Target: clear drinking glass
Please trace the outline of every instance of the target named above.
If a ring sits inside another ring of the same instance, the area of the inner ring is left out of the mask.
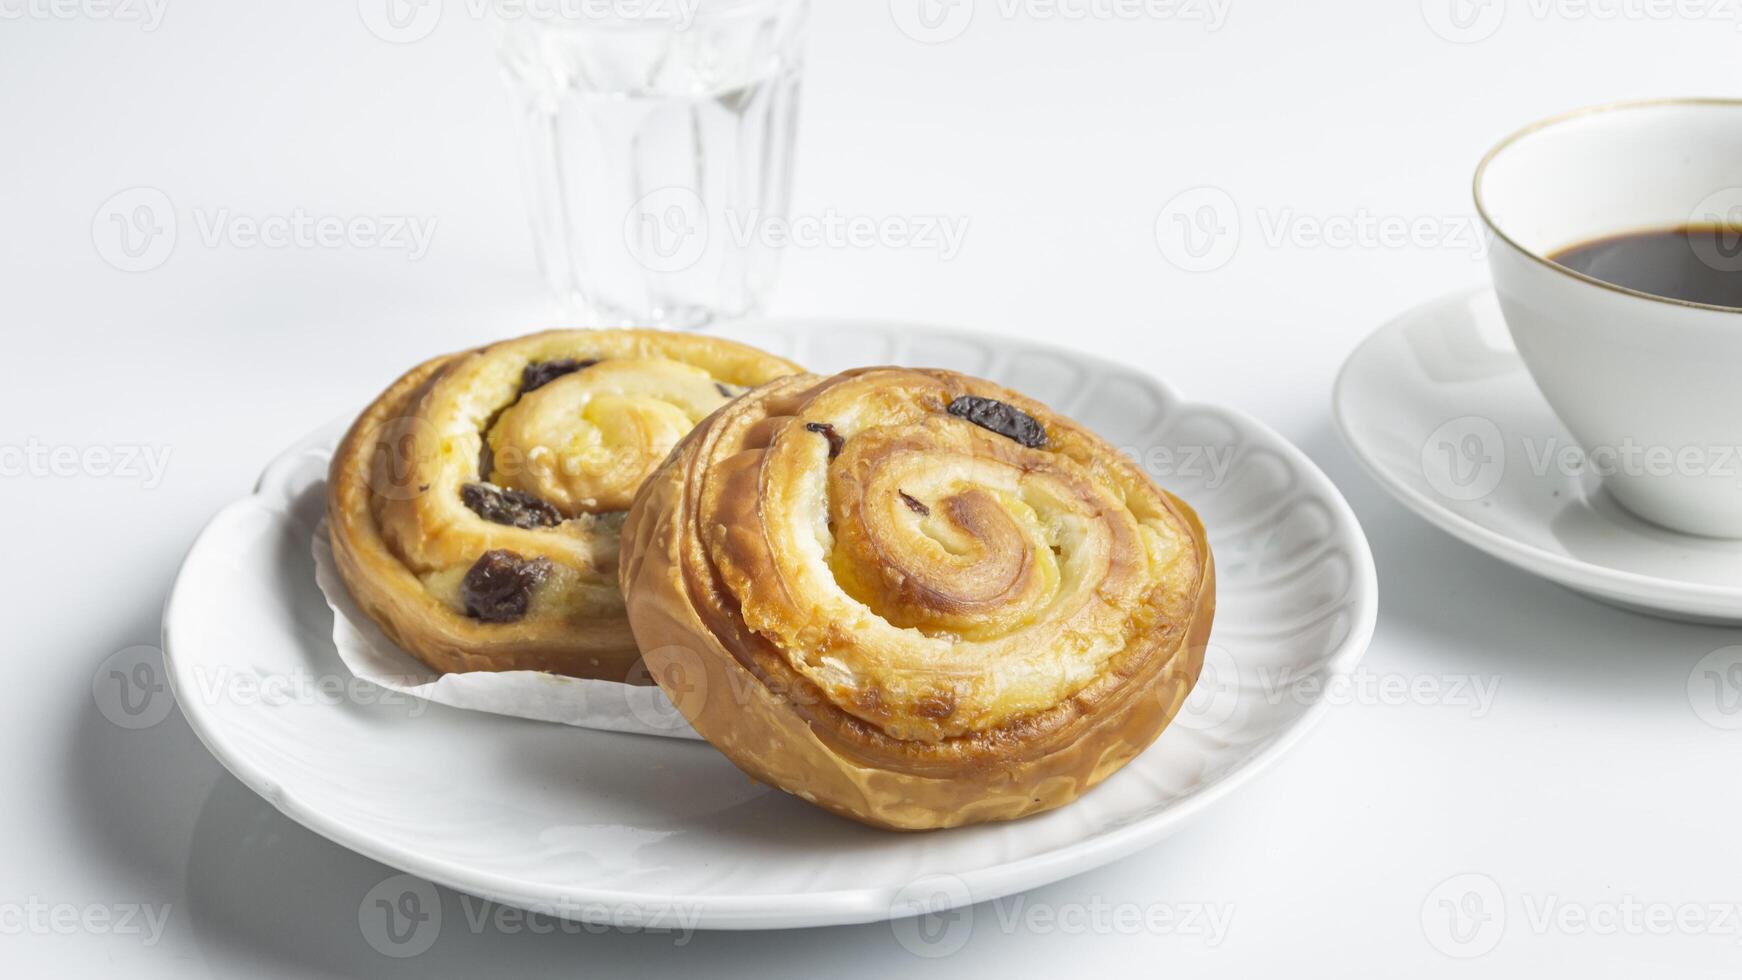
[[[530,214],[541,269],[567,313],[599,325],[641,325],[688,328],[758,310],[774,278],[778,254],[755,229],[787,218],[808,0],[527,0],[495,8],[499,53],[525,132]]]

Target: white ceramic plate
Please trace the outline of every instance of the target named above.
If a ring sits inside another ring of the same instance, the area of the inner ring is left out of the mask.
[[[1686,536],[1643,521],[1622,508],[1600,486],[1601,460],[1586,459],[1541,395],[1516,352],[1493,292],[1485,289],[1443,297],[1408,312],[1370,337],[1349,358],[1336,383],[1333,412],[1346,443],[1383,487],[1424,518],[1491,555],[1570,588],[1626,608],[1701,622],[1742,623],[1742,542]]]
[[[877,362],[948,367],[998,380],[1073,414],[1119,446],[1136,450],[1162,483],[1196,506],[1208,527],[1219,570],[1220,604],[1203,680],[1183,716],[1142,756],[1074,805],[1018,822],[923,834],[895,834],[862,827],[751,782],[706,744],[590,731],[372,696],[367,689],[331,696],[347,678],[332,646],[330,614],[313,581],[307,540],[320,511],[325,463],[342,427],[330,426],[292,447],[269,466],[254,494],[222,510],[193,546],[165,611],[164,642],[171,681],[191,726],[230,771],[293,819],[339,843],[413,874],[498,901],[587,921],[724,928],[778,928],[871,921],[998,897],[1086,870],[1150,844],[1247,779],[1297,741],[1325,705],[1316,696],[1356,666],[1374,630],[1377,588],[1368,543],[1338,491],[1299,451],[1257,422],[1227,409],[1187,402],[1141,371],[1059,349],[971,333],[864,322],[808,321],[746,325],[721,331],[824,371]],[[214,683],[239,676],[265,684]]]

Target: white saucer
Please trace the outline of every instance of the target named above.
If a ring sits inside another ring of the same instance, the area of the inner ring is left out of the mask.
[[[1742,624],[1742,542],[1687,536],[1650,524],[1626,511],[1601,489],[1598,476],[1539,392],[1515,350],[1492,291],[1485,289],[1439,298],[1409,312],[1377,331],[1351,355],[1338,377],[1333,398],[1337,426],[1356,457],[1388,491],[1424,518],[1491,555],[1594,598],[1633,610],[1706,623]]]
[[[374,688],[336,698],[322,694],[349,678],[333,647],[331,614],[315,585],[308,541],[322,508],[325,466],[342,426],[329,426],[290,448],[268,467],[255,493],[223,509],[193,545],[164,613],[164,644],[169,678],[191,727],[229,771],[293,819],[330,839],[414,875],[508,904],[591,922],[683,928],[775,928],[874,921],[998,897],[1079,873],[1158,841],[1296,744],[1361,657],[1374,630],[1377,602],[1372,556],[1356,520],[1333,484],[1293,445],[1239,412],[1184,400],[1142,371],[1068,351],[979,334],[874,323],[815,321],[756,324],[723,331],[826,372],[857,364],[898,363],[949,367],[1000,380],[1075,416],[1164,471],[1157,477],[1201,512],[1217,557],[1220,605],[1203,678],[1183,714],[1146,753],[1075,804],[1022,821],[926,834],[898,834],[864,828],[750,781],[707,744],[577,729],[387,697]],[[1224,466],[1206,465],[1205,448]]]

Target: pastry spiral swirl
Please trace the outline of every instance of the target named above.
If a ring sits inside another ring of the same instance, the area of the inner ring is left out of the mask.
[[[612,680],[633,680],[638,657],[617,586],[619,535],[624,513],[642,481],[694,424],[747,388],[796,371],[795,365],[745,346],[700,336],[631,330],[545,332],[427,361],[401,377],[357,419],[332,459],[328,490],[329,531],[340,575],[359,603],[397,644],[443,672],[525,669]]]
[[[625,522],[622,579],[629,616],[650,672],[699,732],[749,774],[845,816],[886,828],[921,829],[1013,818],[1066,804],[1122,766],[1153,741],[1176,714],[1197,678],[1214,608],[1213,560],[1196,514],[1083,427],[997,385],[944,371],[873,367],[826,378],[801,374],[760,387],[703,422],[644,485]]]

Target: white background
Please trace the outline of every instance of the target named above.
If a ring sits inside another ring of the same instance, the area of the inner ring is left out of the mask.
[[[948,262],[928,250],[816,249],[789,253],[771,311],[911,318],[1060,341],[1141,364],[1196,397],[1243,407],[1302,445],[1346,491],[1374,543],[1384,604],[1365,674],[1499,684],[1490,712],[1455,703],[1346,703],[1273,771],[1164,844],[1106,868],[974,912],[968,945],[950,958],[914,957],[886,924],[782,934],[536,935],[467,924],[458,895],[444,894],[447,923],[433,949],[407,961],[378,955],[357,929],[359,900],[392,871],[305,832],[224,774],[176,714],[141,732],[111,725],[93,706],[92,675],[115,650],[157,642],[160,604],[189,539],[283,444],[363,403],[412,360],[546,323],[519,194],[514,133],[486,30],[452,0],[427,39],[389,45],[366,30],[356,1],[169,0],[155,31],[30,0],[0,1],[0,446],[145,447],[172,454],[161,484],[140,477],[27,473],[0,478],[6,545],[0,579],[9,630],[0,708],[0,973],[153,977],[633,975],[895,977],[1079,975],[1716,976],[1742,962],[1742,921],[1702,933],[1593,935],[1532,918],[1551,899],[1596,914],[1627,899],[1678,906],[1741,902],[1742,733],[1711,728],[1689,706],[1692,666],[1739,633],[1667,623],[1595,605],[1482,556],[1403,512],[1360,473],[1331,430],[1326,404],[1336,367],[1363,336],[1408,306],[1485,277],[1470,224],[1469,172],[1485,147],[1523,122],[1577,105],[1645,95],[1737,94],[1742,33],[1727,6],[1491,0],[1461,44],[1435,33],[1443,2],[1232,0],[1219,31],[1184,16],[1067,20],[1047,6],[980,0],[964,32],[943,44],[918,44],[895,28],[888,0],[822,0],[809,49],[795,212],[969,218],[964,248]],[[364,248],[247,248],[202,242],[195,214],[270,217],[300,208],[319,215],[411,215],[439,222],[427,256]],[[1174,195],[1205,184],[1231,196],[1240,237],[1222,267],[1193,274],[1168,263],[1154,231]],[[167,194],[181,222],[173,254],[151,272],[119,272],[102,258],[104,201],[137,185]],[[1485,957],[1456,961],[1429,941],[1442,881],[1487,874],[1506,898],[1503,935]],[[161,940],[21,919],[31,901],[85,908],[169,904]],[[1105,908],[1232,907],[1222,941],[1172,930],[1123,932]],[[1431,241],[1317,243],[1310,235],[1365,222],[1420,224]],[[1027,918],[1036,906],[1070,924],[1051,928]]]

